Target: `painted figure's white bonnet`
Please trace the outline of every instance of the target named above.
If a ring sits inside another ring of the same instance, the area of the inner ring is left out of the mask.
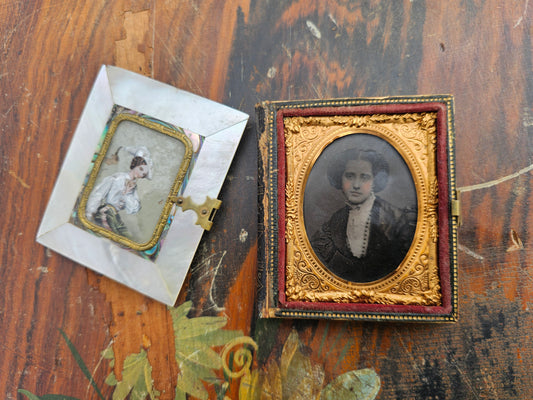
[[[140,157],[144,159],[148,168],[148,172],[146,178],[151,180],[152,178],[153,163],[149,150],[144,146],[132,147],[128,146],[124,148],[126,149],[125,150],[135,157]]]

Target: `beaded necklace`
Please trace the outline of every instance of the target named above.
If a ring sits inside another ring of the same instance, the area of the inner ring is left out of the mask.
[[[346,234],[347,240],[347,245],[351,253],[356,257],[360,258],[365,256],[367,250],[370,232],[371,216],[371,212],[375,198],[373,192],[364,203],[356,206],[350,205]]]

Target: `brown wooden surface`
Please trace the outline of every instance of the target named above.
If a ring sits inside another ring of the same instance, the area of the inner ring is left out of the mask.
[[[326,384],[345,371],[372,367],[381,379],[380,399],[529,399],[532,392],[532,250],[529,229],[532,223],[530,171],[512,175],[531,164],[533,115],[532,5],[528,0],[380,1],[234,1],[161,0],[127,1],[3,0],[0,4],[0,200],[2,206],[0,240],[0,398],[26,398],[16,390],[25,389],[37,395],[59,393],[83,399],[97,399],[59,332],[60,328],[69,336],[108,399],[114,390],[103,383],[111,369],[100,353],[111,344],[116,357],[115,372],[119,377],[126,356],[147,348],[154,384],[163,399],[173,399],[179,369],[174,357],[174,340],[171,316],[167,308],[35,244],[35,236],[56,177],[100,64],[117,65],[226,104],[252,115],[220,197],[224,203],[213,230],[204,236],[178,304],[190,299],[194,306],[189,317],[227,315],[229,329],[238,329],[258,343],[253,368],[260,371],[280,359],[283,345],[294,328],[307,360],[323,367]],[[262,321],[255,318],[257,227],[257,143],[254,104],[263,100],[398,95],[454,94],[456,107],[457,185],[467,189],[462,196],[463,224],[459,231],[459,323],[445,325],[310,321]],[[524,244],[524,249],[509,251],[513,229]],[[232,382],[226,396],[238,399],[238,383]]]

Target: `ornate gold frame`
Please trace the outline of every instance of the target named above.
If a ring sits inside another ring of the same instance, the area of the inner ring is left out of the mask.
[[[259,269],[260,283],[259,312],[262,317],[280,317],[452,322],[457,319],[457,231],[460,209],[455,188],[453,97],[446,95],[326,100],[262,102],[257,107],[260,132],[259,195],[260,233],[259,242]],[[357,134],[371,135],[388,143],[405,162],[414,183],[417,203],[414,239],[404,259],[391,274],[374,281],[363,283],[348,281],[337,276],[324,265],[314,251],[307,233],[304,218],[304,196],[311,171],[326,148],[338,139]]]
[[[396,304],[441,305],[441,299],[437,263],[437,181],[435,163],[436,125],[436,112],[401,114],[380,114],[360,116],[284,117],[287,178],[285,190],[286,198],[285,238],[286,242],[286,281],[285,294],[288,301],[332,302],[336,303],[355,302],[382,304]],[[418,198],[418,221],[414,241],[405,259],[393,274],[377,281],[366,283],[355,283],[338,278],[325,268],[314,253],[305,230],[303,211],[303,195],[308,176],[315,162],[326,146],[341,137],[360,133],[375,135],[391,144],[407,162],[415,182]]]
[[[121,113],[114,117],[111,122],[89,176],[88,181],[81,194],[77,215],[81,223],[87,228],[102,236],[110,239],[133,250],[140,251],[144,251],[150,249],[156,245],[162,233],[173,206],[176,202],[177,196],[192,158],[193,152],[193,147],[189,138],[184,134],[176,130],[147,118],[141,116],[128,113]],[[89,196],[94,187],[97,177],[110,145],[112,139],[119,125],[122,121],[130,121],[166,135],[170,136],[182,142],[185,147],[185,153],[176,176],[170,190],[160,216],[150,240],[144,243],[140,243],[106,229],[90,221],[85,215],[85,210]]]

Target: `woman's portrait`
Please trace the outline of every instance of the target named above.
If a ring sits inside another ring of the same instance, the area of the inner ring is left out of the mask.
[[[137,183],[140,179],[152,179],[153,162],[148,149],[144,146],[137,147],[125,147],[123,151],[129,153],[132,157],[128,172],[117,172],[104,178],[90,193],[85,210],[87,218],[104,228],[124,237],[130,237],[129,230],[121,217],[121,213],[133,214],[137,214],[141,208],[141,202],[138,194]],[[117,156],[122,147],[121,145],[115,153]]]
[[[306,185],[304,200],[304,218],[307,234],[312,248],[318,258],[327,269],[337,276],[348,281],[362,283],[376,281],[392,273],[401,264],[409,249],[414,236],[417,214],[416,192],[411,174],[403,158],[387,141],[371,134],[358,133],[348,135],[338,139],[326,147],[313,166]]]
[[[86,219],[99,227],[136,243],[143,244],[151,240],[158,226],[165,204],[184,161],[186,152],[186,141],[197,150],[200,146],[199,136],[190,133],[182,140],[138,123],[134,120],[124,119],[119,122],[114,133],[101,163],[83,211]],[[186,161],[186,168],[190,161]]]

